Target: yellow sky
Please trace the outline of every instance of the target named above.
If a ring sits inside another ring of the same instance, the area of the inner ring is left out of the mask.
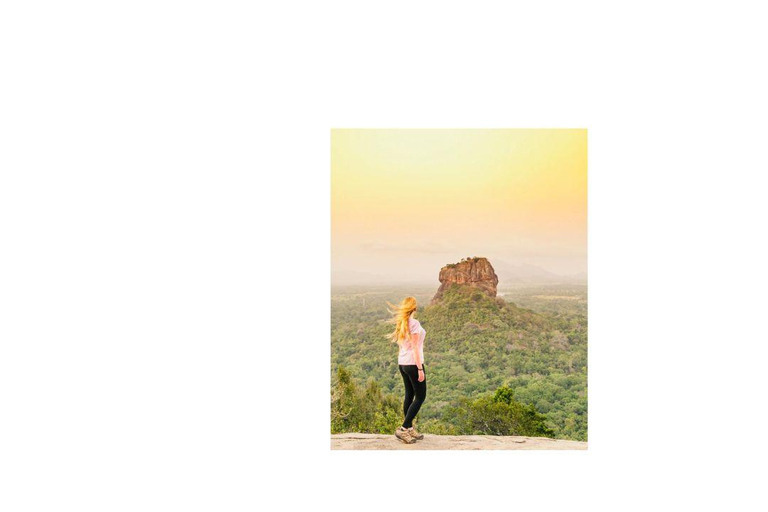
[[[400,280],[436,280],[441,265],[469,256],[484,256],[512,264],[531,264],[559,274],[586,272],[587,184],[587,131],[583,129],[440,129],[430,130],[394,129],[336,129],[331,131],[331,191],[332,271],[337,275],[368,273]]]

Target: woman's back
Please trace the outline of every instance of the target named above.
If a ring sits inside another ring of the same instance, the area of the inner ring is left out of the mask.
[[[400,348],[398,356],[398,364],[403,365],[416,365],[416,360],[413,347],[411,345],[410,340],[405,340],[400,344]],[[422,363],[424,362],[423,345],[426,333],[419,321],[411,317],[409,320],[409,332],[412,334],[418,334],[417,348]]]

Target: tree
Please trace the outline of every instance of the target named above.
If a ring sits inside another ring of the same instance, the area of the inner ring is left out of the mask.
[[[449,422],[456,425],[458,433],[464,435],[476,435],[480,434],[491,435],[531,436],[554,437],[554,431],[546,425],[547,418],[536,410],[532,404],[523,404],[515,400],[513,390],[505,385],[496,390],[492,396],[485,396],[472,400],[465,398],[460,398],[458,406],[450,407],[446,415]]]
[[[365,388],[358,387],[352,379],[350,373],[346,368],[339,366],[337,371],[336,382],[331,391],[331,433],[352,432],[383,433],[392,433],[402,421],[402,405],[396,397],[383,393],[380,385],[374,380],[370,378]]]

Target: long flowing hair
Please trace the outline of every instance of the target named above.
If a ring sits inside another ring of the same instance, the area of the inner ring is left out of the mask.
[[[402,347],[404,341],[408,340],[410,335],[409,322],[410,315],[417,309],[417,304],[416,299],[412,296],[408,296],[401,301],[398,305],[392,304],[387,300],[388,310],[392,317],[389,321],[395,325],[394,331],[385,336]]]

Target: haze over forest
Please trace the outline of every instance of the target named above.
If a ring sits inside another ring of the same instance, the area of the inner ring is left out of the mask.
[[[344,269],[332,271],[332,286],[343,286],[358,285],[363,286],[402,285],[439,285],[438,277],[440,268],[452,261],[446,261],[442,263],[435,262],[433,267],[422,269],[415,267],[386,269],[377,267],[374,271],[357,271]],[[511,264],[498,258],[489,257],[499,278],[499,288],[522,284],[551,284],[556,283],[587,284],[587,271],[570,274],[557,274],[539,266],[526,264]],[[479,252],[476,256],[485,256]]]

